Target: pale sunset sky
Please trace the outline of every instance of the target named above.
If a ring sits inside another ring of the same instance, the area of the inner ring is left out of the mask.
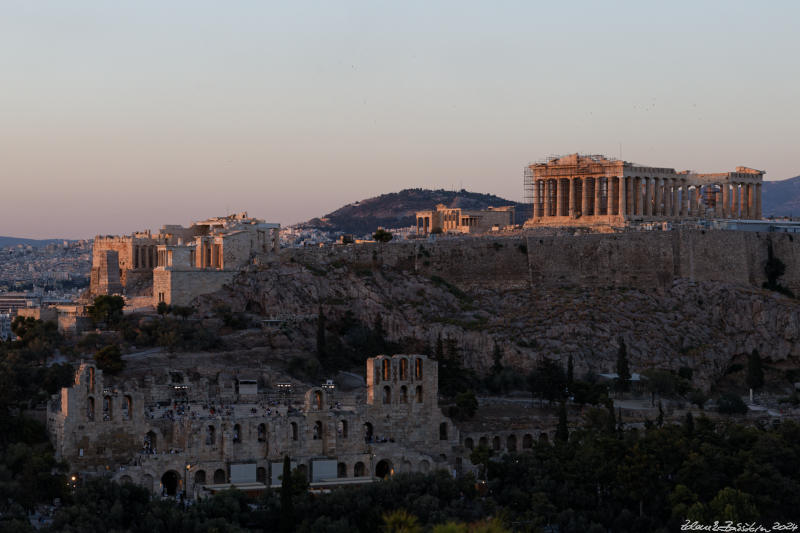
[[[800,1],[639,2],[299,1],[295,2],[174,0],[168,1],[0,0],[0,235],[39,238],[84,238],[177,224],[238,211],[286,225],[328,213],[346,203],[411,187],[464,189],[522,200],[522,167],[551,154],[600,153],[648,165],[712,172],[744,165],[766,170],[768,179],[785,179],[800,174]]]

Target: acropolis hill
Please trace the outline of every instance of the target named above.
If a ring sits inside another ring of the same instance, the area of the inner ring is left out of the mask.
[[[527,236],[463,239],[430,243],[406,243],[284,250],[277,263],[249,268],[228,287],[196,302],[205,310],[222,301],[237,310],[310,316],[322,308],[332,321],[348,312],[367,325],[380,315],[388,335],[395,340],[414,338],[433,345],[439,336],[455,338],[468,365],[481,371],[489,369],[494,341],[504,349],[506,363],[530,370],[539,358],[575,355],[577,368],[599,372],[612,370],[620,337],[624,338],[636,367],[695,367],[697,376],[709,383],[720,377],[732,362],[755,348],[775,362],[796,362],[800,337],[800,308],[795,300],[762,288],[769,251],[787,265],[781,284],[796,292],[800,290],[800,249],[792,235],[702,230],[570,236]],[[297,323],[288,332],[272,335],[268,349],[306,355],[314,352],[314,324]]]

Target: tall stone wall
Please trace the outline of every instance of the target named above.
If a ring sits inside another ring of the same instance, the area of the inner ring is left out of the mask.
[[[728,231],[673,231],[566,237],[529,238],[527,247],[532,284],[540,286],[602,286],[629,287],[647,290],[667,287],[676,279],[681,278],[696,281],[718,281],[760,287],[766,279],[765,268],[770,242],[775,256],[786,264],[786,273],[779,281],[795,292],[800,291],[800,248],[791,235],[783,234]]]
[[[238,271],[220,270],[201,270],[179,271],[156,269],[153,273],[153,290],[154,306],[159,302],[159,295],[163,293],[163,301],[170,305],[189,305],[193,299],[199,295],[211,293],[220,289],[234,278]]]
[[[590,286],[628,287],[647,290],[666,287],[679,278],[701,281],[720,281],[759,287],[767,280],[764,270],[771,242],[774,255],[786,265],[786,272],[779,282],[800,295],[800,243],[791,234],[732,231],[678,230],[608,234],[464,238],[448,240],[294,249],[284,250],[283,259],[323,269],[338,261],[345,261],[356,266],[377,267],[383,264],[429,276],[438,276],[464,288],[471,286],[508,288]]]
[[[98,251],[96,248],[93,253],[93,264],[90,276],[90,291],[92,295],[105,294],[118,294],[122,292],[122,284],[120,278],[119,256],[117,251],[111,250]]]

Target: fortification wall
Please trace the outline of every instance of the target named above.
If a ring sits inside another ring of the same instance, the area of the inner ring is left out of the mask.
[[[766,281],[765,268],[770,242],[775,256],[786,264],[786,273],[779,281],[795,292],[800,291],[800,248],[791,235],[785,234],[727,231],[673,231],[566,237],[529,238],[527,247],[532,283],[542,286],[620,286],[644,289],[665,288],[678,278],[700,281],[719,281],[759,287]]]
[[[216,270],[177,271],[157,269],[153,271],[153,305],[157,305],[159,301],[159,295],[163,293],[163,300],[169,305],[189,305],[193,299],[199,295],[211,293],[220,289],[234,278],[238,271]]]
[[[771,242],[774,255],[786,265],[786,272],[779,282],[800,295],[800,243],[791,234],[732,231],[677,230],[610,234],[463,238],[449,240],[293,249],[284,250],[281,258],[323,269],[332,262],[345,261],[359,267],[378,267],[383,264],[429,276],[439,276],[462,287],[476,286],[510,288],[588,286],[628,287],[647,290],[667,287],[678,277],[698,281],[719,281],[761,287],[766,278],[764,270]]]
[[[314,248],[284,249],[281,259],[322,268],[338,261],[344,261],[359,267],[378,267],[383,264],[429,276],[438,276],[462,286],[476,285],[527,288],[530,281],[526,249],[526,239],[522,237],[505,237],[491,238],[477,237],[435,241],[408,242],[338,246]]]

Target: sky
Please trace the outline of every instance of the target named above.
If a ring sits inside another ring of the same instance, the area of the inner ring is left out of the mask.
[[[766,179],[786,179],[800,174],[800,41],[796,34],[800,1],[641,2],[428,1],[220,1],[188,0],[119,2],[72,0],[1,0],[0,5],[0,235],[36,238],[89,238],[97,234],[121,234],[241,211],[285,225],[321,216],[354,201],[411,187],[465,189],[522,201],[524,165],[554,154],[598,153],[653,166],[720,173],[741,165],[767,170]]]

